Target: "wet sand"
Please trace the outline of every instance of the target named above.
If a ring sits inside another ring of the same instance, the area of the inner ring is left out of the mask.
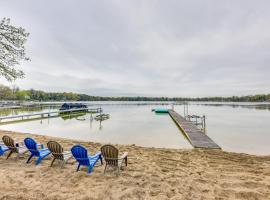
[[[49,167],[51,162],[51,157],[44,160],[39,166],[35,166],[34,162],[26,165],[26,160],[29,154],[26,154],[17,161],[14,155],[6,161],[6,155],[0,157],[0,199],[64,199],[66,200],[73,199],[178,199],[193,200],[200,199],[229,199],[262,200],[270,199],[270,156],[258,156],[243,154],[226,152],[219,150],[184,150],[166,149],[148,148],[131,145],[116,145],[120,152],[129,151],[128,166],[124,168],[118,176],[115,170],[108,170],[104,176],[103,172],[104,166],[98,165],[91,174],[86,174],[86,168],[82,167],[80,171],[76,172],[77,163],[73,158],[62,169],[57,161],[53,167]],[[16,139],[16,141],[22,141],[26,137],[33,137],[37,142],[46,144],[50,140],[55,140],[62,144],[65,150],[69,150],[74,144],[81,144],[85,146],[91,154],[99,150],[102,144],[89,142],[84,142],[60,138],[56,138],[45,136],[4,131],[0,131],[0,137],[6,134]]]

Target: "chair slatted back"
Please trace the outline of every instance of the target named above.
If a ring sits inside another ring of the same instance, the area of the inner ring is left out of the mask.
[[[117,166],[118,166],[118,154],[119,152],[117,148],[111,145],[105,145],[101,147],[101,152],[105,160],[108,165]]]
[[[18,153],[18,147],[17,149],[16,145],[14,141],[10,136],[4,135],[2,138],[3,141],[6,146],[13,152]]]
[[[90,165],[87,149],[84,147],[80,145],[76,145],[74,146],[73,146],[71,150],[72,154],[79,164],[83,165],[88,166]]]
[[[32,154],[36,156],[39,156],[40,154],[38,150],[37,143],[31,138],[25,138],[24,141],[25,145]]]
[[[55,158],[60,160],[64,160],[63,149],[63,148],[58,142],[54,141],[49,141],[47,144],[48,149],[52,152],[52,154]]]

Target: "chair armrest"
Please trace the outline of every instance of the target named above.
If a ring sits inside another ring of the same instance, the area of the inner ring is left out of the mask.
[[[40,151],[49,151],[49,149],[47,148],[43,148],[43,149],[38,150]]]
[[[24,142],[15,142],[15,146],[18,147],[25,146]]]
[[[29,149],[25,146],[18,146],[17,149],[27,149],[27,150]]]
[[[65,152],[61,153],[65,155],[72,154],[71,151],[64,151]]]
[[[89,158],[93,158],[101,156],[101,152],[97,152],[95,155],[91,156],[89,156]]]
[[[110,157],[102,157],[106,160],[112,160],[110,161],[119,160],[123,160],[125,157],[112,158]]]
[[[44,149],[44,144],[37,144],[37,147],[41,147],[39,148]]]
[[[118,159],[123,159],[127,157],[128,156],[128,152],[124,152],[123,155]]]

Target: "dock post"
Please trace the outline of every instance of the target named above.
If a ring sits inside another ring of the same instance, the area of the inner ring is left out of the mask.
[[[185,119],[188,115],[188,103],[186,102],[184,102],[184,117]]]
[[[203,116],[203,128],[205,135],[206,133],[206,118],[204,114]]]
[[[187,109],[187,115],[189,115],[188,112],[188,103],[186,103]]]
[[[184,105],[184,118],[186,118],[186,111],[185,102]]]

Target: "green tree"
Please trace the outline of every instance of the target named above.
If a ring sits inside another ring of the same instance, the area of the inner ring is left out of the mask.
[[[22,90],[17,90],[15,94],[17,100],[26,100],[30,98],[30,91]]]
[[[2,85],[0,85],[0,100],[3,100],[10,99],[12,95],[12,91],[9,87]]]
[[[0,23],[0,76],[4,76],[8,81],[13,81],[17,79],[18,78],[23,78],[24,76],[24,72],[15,66],[19,65],[22,60],[28,60],[30,59],[26,57],[25,48],[25,44],[29,35],[22,27],[16,27],[10,24],[10,19],[8,18],[3,18],[1,22]]]

